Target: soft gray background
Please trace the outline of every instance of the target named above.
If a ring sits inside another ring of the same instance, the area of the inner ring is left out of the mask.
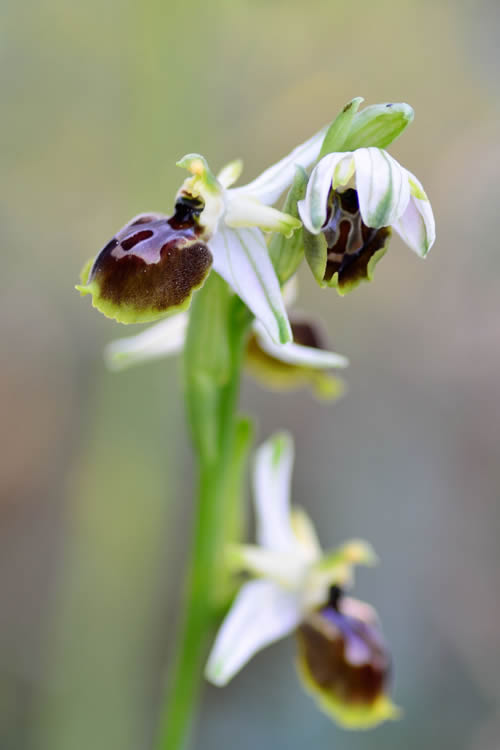
[[[104,343],[123,332],[79,300],[73,289],[80,267],[131,215],[148,210],[169,211],[181,174],[173,164],[187,151],[201,151],[215,167],[243,155],[248,179],[327,121],[355,94],[369,101],[406,100],[416,109],[415,123],[391,152],[419,176],[433,200],[439,238],[427,262],[422,262],[396,239],[377,270],[376,281],[344,299],[317,289],[302,268],[301,307],[322,313],[335,349],[350,356],[349,394],[333,408],[315,403],[307,393],[276,397],[246,381],[242,396],[244,408],[257,415],[262,439],[277,427],[291,428],[297,440],[294,500],[307,506],[328,545],[354,535],[371,539],[383,562],[375,571],[361,572],[356,592],[377,605],[395,656],[395,700],[406,709],[403,720],[367,734],[341,732],[328,722],[302,692],[293,672],[293,642],[285,642],[260,655],[226,690],[207,689],[196,748],[315,748],[497,750],[500,742],[499,513],[499,285],[498,232],[499,6],[494,2],[387,0],[280,2],[225,0],[182,2],[6,0],[0,36],[3,268],[0,282],[1,392],[0,621],[0,748],[8,750],[148,750],[177,614],[189,537],[193,477],[176,362],[165,362],[117,375],[105,372],[101,356]]]

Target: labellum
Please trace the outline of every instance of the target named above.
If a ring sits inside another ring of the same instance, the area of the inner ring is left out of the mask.
[[[248,341],[246,356],[246,366],[252,376],[266,387],[278,391],[292,391],[308,385],[318,399],[333,400],[343,395],[345,388],[343,380],[326,371],[303,365],[291,364],[275,357],[263,349],[256,334],[252,333]],[[312,321],[296,317],[290,317],[290,321],[294,343],[312,348],[327,350],[322,329]]]
[[[330,191],[328,217],[322,230],[327,246],[327,256],[324,280],[328,285],[335,286],[342,292],[346,292],[358,285],[362,280],[372,280],[375,264],[386,253],[386,246],[391,234],[390,226],[376,229],[367,226],[363,223],[360,212],[357,191],[351,188],[343,192]]]
[[[182,197],[176,204],[173,217],[155,213],[139,215],[119,231],[82,273],[82,285],[77,287],[83,295],[91,293],[93,305],[107,316],[123,323],[135,323],[150,322],[185,309],[189,306],[193,292],[202,286],[212,264],[212,255],[205,243],[200,239],[197,218],[203,207],[199,201]]]
[[[299,650],[298,668],[306,686],[320,702],[321,706],[341,724],[347,727],[358,728],[370,727],[397,715],[397,710],[388,697],[386,692],[390,673],[390,657],[381,634],[376,616],[371,607],[354,599],[344,598],[339,588],[335,586],[331,590],[329,603],[306,619],[297,631]]]

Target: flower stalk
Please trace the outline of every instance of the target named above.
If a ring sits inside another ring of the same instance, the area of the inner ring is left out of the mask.
[[[186,745],[198,701],[208,642],[214,627],[223,594],[230,591],[229,581],[222,574],[225,569],[221,563],[220,552],[228,541],[236,541],[240,514],[237,504],[246,455],[252,432],[250,422],[237,416],[237,402],[246,340],[252,317],[241,301],[230,293],[228,285],[213,274],[193,300],[188,330],[184,360],[185,399],[189,425],[198,467],[198,487],[194,535],[184,612],[180,626],[180,640],[175,651],[177,656],[172,668],[157,746],[158,750],[178,750]]]

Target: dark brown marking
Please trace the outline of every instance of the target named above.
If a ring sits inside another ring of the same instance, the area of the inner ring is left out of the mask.
[[[135,247],[139,243],[146,239],[148,239],[153,236],[153,231],[149,230],[143,230],[125,239],[120,243],[123,250],[128,251]]]
[[[334,191],[330,192],[327,219],[323,228],[323,232],[327,242],[327,262],[324,276],[324,280],[328,282],[338,273],[338,284],[341,289],[347,287],[354,286],[362,280],[368,278],[368,265],[375,253],[385,247],[392,231],[389,227],[375,229],[368,227],[363,223],[359,209],[359,203],[356,190],[349,189],[341,193]]]
[[[304,319],[300,320],[295,318],[290,320],[293,336],[293,341],[299,345],[311,347],[317,349],[321,349],[325,350],[327,347],[325,342],[323,333],[318,325],[315,325],[312,321],[308,321]]]

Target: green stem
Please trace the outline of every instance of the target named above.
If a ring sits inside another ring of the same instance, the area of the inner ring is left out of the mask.
[[[238,461],[236,434],[236,411],[242,363],[250,317],[246,309],[238,299],[231,297],[225,284],[212,274],[205,286],[196,296],[192,306],[185,357],[186,404],[193,443],[199,466],[198,503],[195,512],[195,526],[191,565],[188,580],[186,607],[180,633],[158,744],[158,750],[180,750],[186,745],[200,691],[203,667],[217,603],[215,591],[219,590],[220,552],[226,530],[225,515],[228,501],[237,499],[228,497],[228,486],[234,487],[234,482],[228,482],[234,461]]]

